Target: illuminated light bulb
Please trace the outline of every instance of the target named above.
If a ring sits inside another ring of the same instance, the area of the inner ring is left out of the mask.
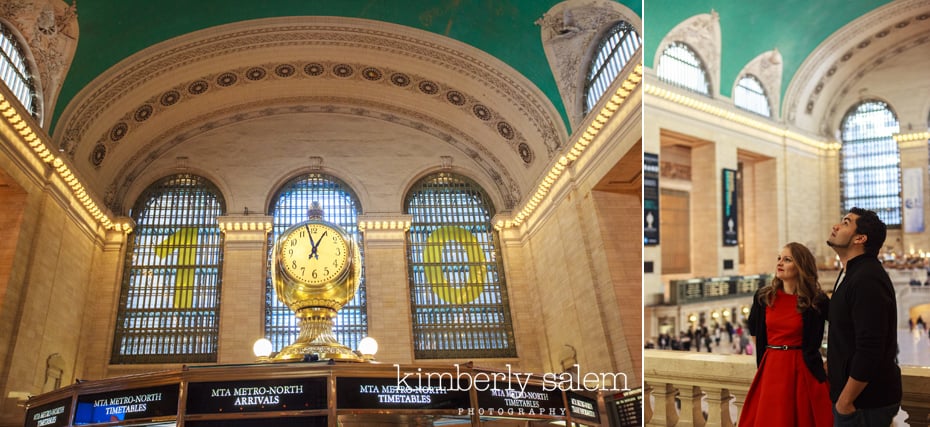
[[[253,353],[257,358],[262,359],[267,359],[271,355],[273,347],[271,341],[265,338],[259,338],[253,345]]]

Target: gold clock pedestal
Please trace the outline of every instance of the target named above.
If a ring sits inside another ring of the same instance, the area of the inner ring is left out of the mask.
[[[346,346],[338,342],[332,332],[333,320],[337,316],[337,311],[329,308],[319,307],[312,307],[299,310],[295,313],[299,320],[300,332],[296,341],[283,349],[275,356],[274,361],[301,361],[310,355],[317,355],[320,360],[331,359],[353,361],[363,361],[358,355]]]

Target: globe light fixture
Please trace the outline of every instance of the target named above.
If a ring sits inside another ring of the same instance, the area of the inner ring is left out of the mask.
[[[255,341],[253,345],[253,352],[258,360],[259,361],[268,361],[270,356],[272,352],[272,343],[267,339],[263,337]]]
[[[378,343],[374,338],[370,337],[365,337],[359,342],[357,351],[360,353],[365,360],[373,360],[375,355],[378,350]]]

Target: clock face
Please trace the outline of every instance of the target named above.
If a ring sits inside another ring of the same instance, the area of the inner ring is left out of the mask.
[[[347,265],[349,248],[347,243],[340,232],[328,225],[310,223],[291,230],[281,241],[279,251],[281,262],[285,273],[297,280],[308,284],[317,285],[327,283],[339,277]]]

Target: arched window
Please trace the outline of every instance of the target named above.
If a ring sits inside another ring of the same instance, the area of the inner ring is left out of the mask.
[[[893,140],[892,135],[899,132],[899,122],[886,103],[872,100],[863,102],[848,112],[842,121],[841,134],[842,143],[841,154],[841,179],[843,211],[845,212],[853,206],[873,210],[888,226],[901,226],[901,202],[900,157],[897,143]]]
[[[710,80],[703,63],[688,45],[678,42],[674,42],[667,47],[660,57],[657,68],[657,73],[660,80],[689,90],[698,93],[709,96],[711,92]]]
[[[755,76],[747,74],[740,79],[735,89],[733,98],[734,104],[738,107],[760,115],[766,117],[771,117],[771,110],[768,97],[761,83]]]
[[[627,21],[619,21],[610,28],[598,45],[597,52],[589,68],[585,84],[585,98],[584,113],[586,114],[591,111],[608,88],[635,54],[642,44],[641,38]]]
[[[483,189],[468,178],[448,173],[438,173],[423,178],[414,185],[405,199],[405,212],[412,216],[411,227],[407,236],[408,261],[415,357],[419,359],[458,358],[515,357],[516,353],[507,292],[497,233],[492,228],[493,207]]]
[[[357,198],[348,186],[334,177],[317,173],[311,173],[294,178],[281,188],[273,199],[270,213],[273,217],[273,229],[269,236],[268,249],[268,267],[273,266],[272,257],[274,242],[288,227],[308,219],[308,212],[314,201],[318,202],[323,210],[323,219],[340,226],[350,235],[355,238],[360,250],[364,250],[363,238],[358,229],[358,217],[361,209]],[[277,299],[269,270],[266,275],[265,308],[265,337],[272,342],[274,351],[279,351],[296,340],[299,330],[297,319],[289,308]],[[338,341],[351,349],[357,348],[358,342],[367,335],[367,312],[364,262],[362,262],[361,280],[355,297],[343,306],[334,322],[333,332]]]
[[[219,318],[223,239],[216,218],[225,213],[225,203],[218,189],[205,178],[188,174],[178,174],[158,180],[144,191],[130,213],[137,225],[131,235],[122,285],[111,363],[183,363],[216,362]]]
[[[38,101],[32,75],[27,65],[24,53],[11,30],[0,21],[0,78],[34,118],[38,118]]]

